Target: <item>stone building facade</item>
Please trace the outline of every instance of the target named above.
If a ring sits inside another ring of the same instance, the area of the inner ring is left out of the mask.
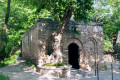
[[[89,24],[81,23],[77,23],[74,21],[70,21],[66,27],[63,32],[63,35],[61,43],[61,50],[63,54],[63,61],[66,62],[71,65],[77,67],[75,66],[85,69],[92,70],[95,68],[95,64],[97,63],[101,64],[101,60],[102,61],[104,56],[103,51],[103,28],[101,23],[96,23],[90,22]],[[50,20],[52,19],[38,19],[38,20],[30,29],[24,36],[22,40],[22,56],[25,60],[26,59],[30,60],[34,62],[38,65],[42,66],[43,64],[51,62],[49,60],[51,56],[50,56],[52,52],[52,45],[53,41],[51,35],[52,37],[52,34],[56,29],[58,25],[59,24],[55,21]]]

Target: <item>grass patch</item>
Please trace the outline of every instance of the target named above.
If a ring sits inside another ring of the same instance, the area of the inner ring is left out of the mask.
[[[0,67],[2,67],[12,64],[16,64],[17,60],[18,59],[14,56],[10,56],[9,58],[5,58],[4,60],[0,62]]]
[[[31,67],[36,67],[36,64],[30,61],[31,60],[27,60],[26,59],[25,64]]]
[[[47,63],[43,65],[45,66],[63,66],[68,64],[66,62],[62,62],[60,63],[53,63],[55,64],[51,63]]]
[[[1,73],[0,74],[0,80],[10,80],[10,78],[5,75]]]

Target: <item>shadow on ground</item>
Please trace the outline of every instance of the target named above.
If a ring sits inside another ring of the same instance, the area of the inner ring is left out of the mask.
[[[90,71],[80,70],[72,69],[71,73],[71,77],[65,78],[55,78],[51,76],[47,75],[40,75],[40,73],[36,72],[36,70],[28,66],[23,62],[22,61],[18,63],[19,64],[3,67],[4,68],[0,68],[0,72],[1,72],[10,77],[11,79],[12,80],[97,80],[97,78],[94,73],[94,71]],[[98,80],[111,80],[111,73],[110,64],[112,64],[108,62],[107,65],[108,65],[108,69],[104,71],[100,71],[99,73],[99,77],[100,79]],[[115,65],[113,72],[114,80],[120,80],[120,71],[117,69],[119,64],[114,63],[113,65]]]

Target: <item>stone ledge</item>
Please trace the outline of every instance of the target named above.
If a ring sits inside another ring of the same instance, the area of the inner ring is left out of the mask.
[[[59,78],[62,77],[70,77],[71,73],[71,67],[73,66],[68,65],[66,66],[61,66],[59,67],[53,66],[54,67],[50,66],[42,66],[37,68],[37,71],[40,72],[41,75],[47,75]]]

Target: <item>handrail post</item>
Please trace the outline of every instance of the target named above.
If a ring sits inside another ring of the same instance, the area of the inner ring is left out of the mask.
[[[99,80],[99,72],[98,63],[97,66],[97,80]]]
[[[113,65],[111,63],[111,70],[112,80],[113,80]]]
[[[95,62],[95,77],[96,75],[96,60]]]

